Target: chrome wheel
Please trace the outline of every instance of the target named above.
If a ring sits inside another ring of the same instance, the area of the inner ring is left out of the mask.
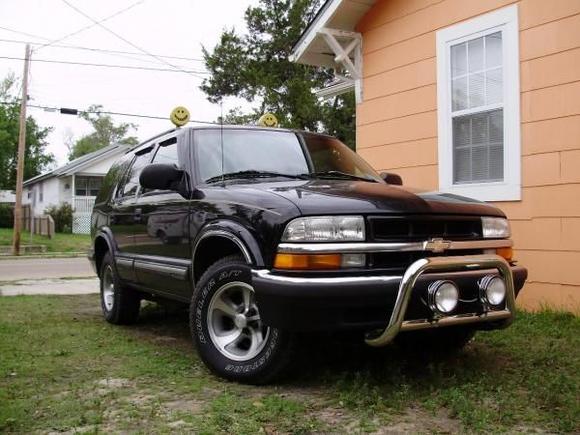
[[[107,265],[103,271],[102,282],[102,297],[104,305],[107,311],[111,311],[113,308],[115,291],[114,286],[113,271],[111,266]]]
[[[251,285],[244,282],[232,282],[224,285],[217,290],[211,300],[208,308],[207,323],[209,334],[214,345],[225,357],[237,361],[246,361],[252,359],[261,352],[269,336],[270,329],[262,324],[257,306],[255,302],[255,292]]]

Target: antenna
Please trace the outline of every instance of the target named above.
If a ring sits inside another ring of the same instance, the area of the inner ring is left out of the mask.
[[[220,100],[220,134],[221,156],[221,163],[222,181],[222,185],[225,181],[224,164],[224,151],[223,130],[223,100]]]

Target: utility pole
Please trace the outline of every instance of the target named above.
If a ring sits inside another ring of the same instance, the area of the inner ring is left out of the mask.
[[[28,77],[31,52],[30,45],[26,43],[24,69],[22,87],[22,93],[20,113],[19,126],[18,154],[16,180],[16,193],[14,215],[14,226],[12,252],[13,255],[20,255],[20,241],[22,221],[22,201],[23,179],[25,151],[26,139],[26,110],[28,95]]]

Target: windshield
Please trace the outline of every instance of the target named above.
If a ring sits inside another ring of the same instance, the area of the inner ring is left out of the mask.
[[[332,173],[337,172],[350,175],[359,178],[382,182],[382,180],[378,173],[363,159],[339,140],[333,137],[310,134],[304,134],[303,136],[314,167],[313,172],[317,174]]]
[[[304,134],[307,149],[311,157],[313,167],[309,167],[308,161],[296,134],[291,132],[258,130],[207,129],[195,131],[197,167],[201,180],[209,183],[220,180],[223,173],[228,178],[244,178],[267,177],[361,179],[372,181],[382,181],[379,175],[361,158],[338,140],[333,138],[311,134]],[[223,156],[221,143],[223,138]]]

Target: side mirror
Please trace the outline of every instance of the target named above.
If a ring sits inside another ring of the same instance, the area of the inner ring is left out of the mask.
[[[185,191],[185,172],[171,164],[154,163],[147,166],[143,169],[139,177],[139,181],[142,187],[149,189],[172,190],[178,191],[182,196]]]
[[[403,182],[402,179],[400,175],[394,173],[382,172],[380,175],[387,184],[403,186]]]

